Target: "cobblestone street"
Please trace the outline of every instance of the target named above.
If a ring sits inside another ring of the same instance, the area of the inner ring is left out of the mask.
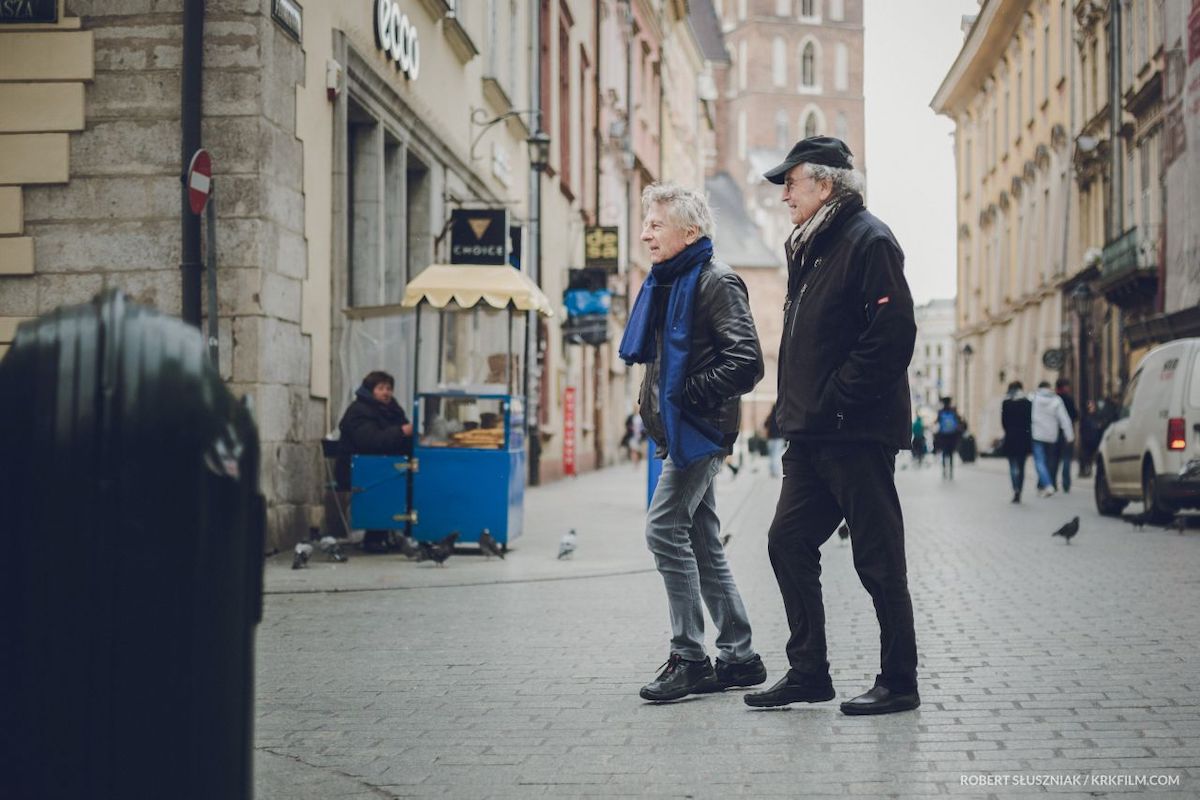
[[[636,696],[667,656],[668,624],[664,591],[642,537],[645,474],[624,466],[529,491],[526,532],[504,561],[457,554],[443,568],[354,552],[346,565],[315,560],[307,570],[293,572],[282,555],[269,563],[264,621],[259,630],[256,702],[256,796],[262,800],[305,798],[663,796],[913,797],[1125,796],[1192,797],[1200,796],[1200,530],[1170,531],[1099,518],[1091,504],[1091,482],[1079,481],[1071,494],[1010,506],[1005,463],[981,460],[944,482],[936,468],[899,471],[920,654],[922,708],[915,712],[876,718],[846,718],[833,702],[756,712],[743,705],[740,690],[654,706]],[[735,479],[725,470],[718,478],[718,505],[731,540],[729,552],[772,683],[786,670],[784,613],[767,557],[765,536],[779,488],[761,461]],[[833,537],[825,548],[824,577],[833,679],[840,702],[869,688],[878,663],[878,631],[869,599],[853,571],[850,548]],[[557,538],[570,526],[578,530],[579,548],[572,561],[556,561]],[[1049,533],[1078,513],[1082,530],[1070,546]]]

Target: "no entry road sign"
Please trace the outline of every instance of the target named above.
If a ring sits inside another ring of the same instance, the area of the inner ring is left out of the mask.
[[[202,214],[208,201],[211,188],[212,165],[209,153],[204,149],[199,149],[193,156],[189,165],[187,175],[187,184],[189,204],[193,213],[198,215]]]

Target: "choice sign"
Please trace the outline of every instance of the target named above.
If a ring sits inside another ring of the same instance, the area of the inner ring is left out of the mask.
[[[416,29],[406,14],[402,13],[395,0],[375,0],[375,29],[377,44],[410,80],[416,80],[419,72],[420,52]]]

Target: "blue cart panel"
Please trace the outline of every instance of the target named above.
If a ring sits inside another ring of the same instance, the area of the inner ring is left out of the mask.
[[[414,508],[417,512],[417,520],[412,527],[413,537],[420,541],[436,541],[455,529],[460,532],[459,542],[477,542],[481,531],[486,527],[498,543],[505,544],[521,535],[523,525],[524,451],[480,450],[418,447],[415,451],[420,467],[414,478]]]
[[[351,459],[351,478],[350,523],[352,528],[371,530],[405,530],[408,508],[408,496],[409,458],[402,456],[353,455]]]

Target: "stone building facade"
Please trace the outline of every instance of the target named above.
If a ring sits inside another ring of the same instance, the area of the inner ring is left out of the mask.
[[[271,546],[283,547],[326,524],[326,470],[318,440],[333,430],[365,371],[382,368],[394,374],[402,403],[413,394],[417,333],[415,314],[399,305],[407,283],[431,264],[449,261],[448,221],[454,209],[507,208],[513,264],[534,275],[560,314],[540,324],[535,345],[517,344],[511,366],[521,375],[530,354],[540,480],[563,474],[563,400],[569,388],[576,394],[576,470],[590,469],[615,459],[629,372],[615,358],[618,323],[607,346],[581,347],[563,342],[561,301],[570,269],[584,266],[584,230],[597,222],[625,225],[625,241],[636,240],[631,199],[668,164],[685,179],[698,183],[712,124],[699,84],[707,65],[691,32],[686,3],[485,0],[358,0],[297,3],[292,0],[210,0],[204,4],[202,144],[213,156],[217,239],[220,372],[235,393],[252,396],[260,427]],[[114,286],[170,314],[181,309],[181,79],[184,2],[52,0],[55,21],[39,24],[0,22],[0,349],[7,346],[19,321]],[[421,318],[420,387],[488,382],[505,362],[501,322],[470,314],[451,322],[428,313]],[[609,91],[618,86],[630,120],[632,167],[616,169],[605,140]],[[529,139],[540,128],[550,139],[546,169],[532,171]],[[540,224],[541,258],[533,263],[531,241],[535,214]],[[658,124],[665,109],[673,123],[666,153]],[[619,44],[599,35],[616,21]],[[435,359],[439,345],[447,357],[444,372]]]

